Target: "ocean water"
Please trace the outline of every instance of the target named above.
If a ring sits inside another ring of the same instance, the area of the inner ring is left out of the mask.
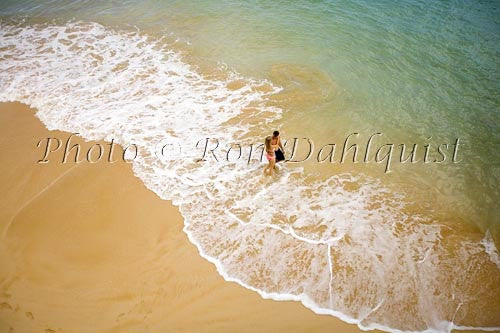
[[[203,257],[212,262],[226,280],[236,282],[268,299],[299,301],[318,314],[335,316],[366,329],[376,328],[391,332],[411,331],[446,332],[457,328],[500,329],[500,264],[497,246],[500,235],[499,185],[500,181],[499,57],[500,7],[496,1],[398,1],[294,1],[216,1],[3,1],[0,6],[0,101],[21,101],[39,109],[37,115],[48,128],[77,132],[86,138],[112,140],[124,145],[136,144],[139,152],[133,163],[134,172],[150,190],[178,206],[185,220],[184,231]],[[312,157],[308,162],[285,164],[275,178],[263,177],[259,154],[248,157],[250,144],[256,147],[273,129],[280,129],[290,154],[293,138],[310,138],[315,144],[315,154],[322,145],[335,143],[338,155],[348,134],[360,133],[351,143],[358,143],[362,161],[368,137],[376,132],[372,150],[385,143],[419,145],[417,164],[399,164],[396,147],[390,173],[384,173],[384,163],[317,163]],[[219,139],[218,161],[210,155],[203,161],[198,161],[205,138]],[[446,162],[436,163],[438,145],[448,143]],[[451,162],[452,147],[459,138],[458,163]],[[424,164],[425,144],[430,144],[431,162]],[[169,156],[158,156],[158,147],[168,146]],[[231,143],[233,160],[224,161]],[[242,146],[242,158],[236,159],[238,145]]]

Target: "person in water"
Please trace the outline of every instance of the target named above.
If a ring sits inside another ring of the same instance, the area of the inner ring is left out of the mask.
[[[266,157],[269,163],[264,170],[264,174],[270,174],[274,171],[276,171],[276,163],[284,160],[285,158],[283,153],[284,149],[279,136],[279,131],[274,131],[272,137],[270,136],[266,137],[265,141],[265,145]]]
[[[264,174],[268,174],[271,175],[271,174],[275,168],[276,159],[274,150],[271,144],[272,138],[271,136],[267,136],[265,139],[265,145],[266,157],[269,163],[268,164],[264,170]]]
[[[276,160],[277,163],[282,161],[285,159],[284,154],[284,149],[280,139],[280,135],[279,131],[275,130],[271,139],[271,146],[274,152]]]

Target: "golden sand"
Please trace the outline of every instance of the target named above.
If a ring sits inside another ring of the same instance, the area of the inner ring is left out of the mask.
[[[48,137],[65,139],[71,134],[58,131],[48,131],[34,115],[34,110],[18,103],[0,103],[0,144],[2,156],[0,183],[2,196],[0,214],[0,332],[303,332],[360,332],[357,326],[347,324],[334,317],[315,314],[296,302],[279,302],[262,299],[258,294],[233,283],[226,282],[218,275],[214,266],[201,258],[182,230],[183,222],[178,210],[170,202],[161,200],[134,176],[130,164],[123,162],[107,163],[104,157],[100,163],[63,163],[55,158],[45,164],[36,163],[43,155],[43,147],[37,148],[37,142]],[[94,143],[72,138],[82,145],[82,154]]]
[[[347,324],[333,317],[317,315],[296,302],[279,302],[262,299],[259,295],[236,284],[226,282],[218,274],[214,266],[203,259],[182,231],[183,221],[178,211],[170,202],[161,200],[133,175],[131,165],[123,162],[112,163],[63,163],[54,159],[44,165],[36,163],[43,155],[43,148],[37,148],[38,141],[46,137],[67,138],[69,133],[47,130],[34,115],[34,110],[18,103],[1,103],[0,108],[0,144],[2,155],[0,182],[2,197],[0,226],[2,234],[0,245],[0,332],[360,332],[356,326]],[[85,152],[92,144],[75,137]]]

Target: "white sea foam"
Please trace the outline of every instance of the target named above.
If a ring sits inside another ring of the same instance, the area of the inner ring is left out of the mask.
[[[116,31],[94,23],[70,22],[63,26],[15,24],[2,22],[0,28],[0,101],[21,101],[38,109],[37,115],[48,128],[80,133],[86,139],[114,140],[124,145],[132,143],[139,145],[139,154],[133,164],[134,173],[161,198],[171,200],[178,206],[185,220],[184,230],[201,255],[215,265],[222,276],[258,293],[265,298],[299,301],[316,313],[336,316],[365,330],[378,328],[387,331],[449,332],[453,329],[492,329],[500,324],[490,318],[500,318],[488,304],[499,295],[499,267],[486,264],[497,253],[491,238],[479,242],[456,235],[447,228],[411,211],[402,196],[391,192],[378,181],[367,177],[342,174],[326,179],[307,177],[301,168],[283,167],[276,181],[263,177],[260,163],[219,163],[210,158],[203,162],[196,162],[197,150],[187,151],[182,159],[157,159],[154,151],[165,142],[183,142],[185,147],[195,147],[197,140],[209,137],[228,142],[248,142],[261,140],[253,134],[271,131],[270,122],[281,117],[282,110],[268,105],[267,100],[281,89],[265,81],[252,80],[227,71],[216,79],[201,74],[161,42],[138,32]],[[485,280],[475,274],[478,267],[490,272],[492,278]]]
[[[485,237],[481,240],[481,244],[483,245],[486,252],[489,256],[492,262],[500,269],[500,257],[495,245],[493,239],[489,230],[487,230],[485,234]]]

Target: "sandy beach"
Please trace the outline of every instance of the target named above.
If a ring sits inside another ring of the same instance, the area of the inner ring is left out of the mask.
[[[155,332],[348,332],[433,333],[500,331],[500,112],[500,96],[498,92],[498,2],[374,1],[149,1],[5,0],[0,2],[0,218],[0,332]],[[272,147],[263,143],[279,135],[285,159],[271,176],[264,176],[265,165],[273,166]]]
[[[0,184],[3,197],[0,210],[2,238],[0,244],[0,332],[272,332],[359,332],[358,328],[330,316],[317,315],[296,302],[278,302],[262,299],[258,294],[223,280],[213,265],[202,259],[182,231],[183,219],[171,202],[161,200],[133,175],[131,165],[123,162],[73,163],[70,159],[66,165],[55,159],[45,164],[36,163],[44,154],[36,143],[46,137],[68,138],[69,133],[47,130],[35,116],[35,110],[18,103],[1,103],[0,108],[2,167]],[[84,153],[93,143],[76,138]]]

